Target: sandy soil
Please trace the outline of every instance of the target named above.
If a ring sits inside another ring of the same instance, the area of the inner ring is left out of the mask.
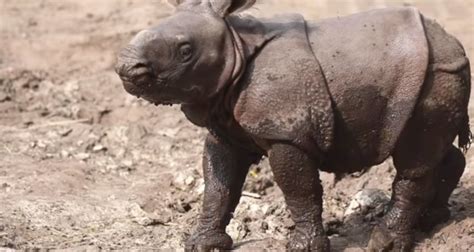
[[[103,249],[181,249],[183,240],[191,232],[200,208],[203,186],[200,164],[204,131],[187,122],[176,107],[155,107],[126,94],[113,70],[116,52],[139,30],[158,23],[173,10],[157,0],[81,0],[0,0],[0,250],[37,248],[88,251]],[[362,251],[371,227],[379,217],[394,175],[393,165],[387,162],[363,175],[349,177],[334,185],[332,174],[323,174],[325,189],[325,223],[335,251]],[[274,184],[266,160],[260,165],[253,167],[245,187],[248,196],[243,197],[228,230],[236,243],[236,249],[243,251],[263,250],[284,251],[285,240],[292,225],[280,191]],[[474,56],[474,0],[427,0],[423,1],[373,0],[322,0],[312,1],[264,0],[249,12],[259,16],[267,16],[283,12],[299,12],[312,19],[342,15],[376,7],[411,4],[420,8],[425,15],[435,18],[464,43],[469,55]],[[449,222],[438,226],[432,233],[417,233],[417,251],[474,251],[474,150],[467,154],[468,168],[450,203],[453,216]],[[358,192],[374,192],[380,197],[372,206],[361,210],[357,206]],[[474,109],[470,109],[471,118],[474,118]]]

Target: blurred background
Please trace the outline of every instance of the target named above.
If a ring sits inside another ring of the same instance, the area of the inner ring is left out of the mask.
[[[203,189],[200,161],[205,131],[188,123],[177,107],[156,107],[126,94],[113,70],[116,54],[138,31],[157,24],[174,10],[162,1],[152,0],[0,0],[0,249],[48,248],[74,250],[180,248],[183,240],[191,231],[199,212]],[[325,188],[325,224],[335,251],[361,251],[371,227],[380,215],[380,206],[387,202],[394,173],[393,166],[389,161],[363,175],[353,175],[336,184],[332,175],[323,173],[322,178]],[[300,12],[310,21],[390,6],[417,6],[425,16],[435,19],[450,33],[456,36],[465,47],[469,56],[474,57],[474,0],[307,0],[261,0],[248,12],[255,16],[266,17],[279,13]],[[228,229],[236,244],[236,248],[245,251],[265,248],[272,251],[284,250],[284,245],[292,226],[281,193],[274,183],[266,161],[251,170],[242,200]],[[474,191],[473,150],[467,154],[468,164],[465,175],[451,199],[452,220],[437,227],[434,232],[417,234],[417,251],[468,251],[474,249]],[[470,107],[470,116],[474,119],[474,110]],[[369,195],[369,202],[364,201],[364,195]]]

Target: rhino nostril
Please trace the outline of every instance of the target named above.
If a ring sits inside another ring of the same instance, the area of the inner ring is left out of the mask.
[[[152,73],[151,72],[151,70],[149,66],[145,64],[141,63],[139,63],[137,64],[131,68],[133,75],[138,76],[148,74]]]
[[[133,68],[148,68],[149,66],[149,64],[140,62],[141,63],[136,63],[136,64],[131,67]]]

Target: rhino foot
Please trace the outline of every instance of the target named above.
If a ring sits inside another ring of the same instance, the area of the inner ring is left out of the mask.
[[[390,251],[412,251],[413,246],[414,242],[414,235],[410,233],[411,234],[405,234],[401,235],[389,230],[383,225],[377,225],[373,230],[369,242],[368,246],[367,251],[371,252]]]
[[[303,232],[295,231],[291,237],[289,242],[287,245],[287,251],[296,251],[300,252],[307,251],[330,251],[330,246],[329,239],[325,236],[318,236],[310,237]]]
[[[185,252],[199,252],[220,251],[226,251],[232,249],[233,241],[229,235],[222,231],[217,231],[211,230],[213,231],[197,232],[190,237],[185,243]]]

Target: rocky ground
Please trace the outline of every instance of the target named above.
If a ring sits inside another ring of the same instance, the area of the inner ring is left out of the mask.
[[[172,12],[171,8],[157,0],[85,0],[81,1],[65,0],[1,0],[0,8],[0,250],[41,248],[70,250],[129,249],[179,249],[189,234],[199,212],[203,189],[200,159],[205,131],[191,125],[180,113],[178,107],[156,107],[126,94],[113,70],[116,52],[139,30],[157,23]],[[333,175],[323,174],[322,178],[325,188],[325,224],[335,251],[360,251],[365,247],[370,229],[379,217],[388,198],[395,170],[389,161],[365,174],[349,176],[335,185]],[[274,184],[267,160],[252,168],[245,186],[245,194],[228,229],[236,243],[235,248],[242,251],[257,250],[282,251],[292,226],[279,189]],[[469,55],[474,56],[474,1],[450,0],[403,1],[394,0],[282,1],[262,1],[249,12],[263,17],[282,12],[300,12],[312,19],[341,15],[377,7],[410,4],[417,6],[428,16],[435,18],[464,43]],[[432,233],[417,233],[417,251],[468,251],[474,249],[474,150],[467,154],[468,168],[450,203],[453,216],[448,223],[437,226]]]

